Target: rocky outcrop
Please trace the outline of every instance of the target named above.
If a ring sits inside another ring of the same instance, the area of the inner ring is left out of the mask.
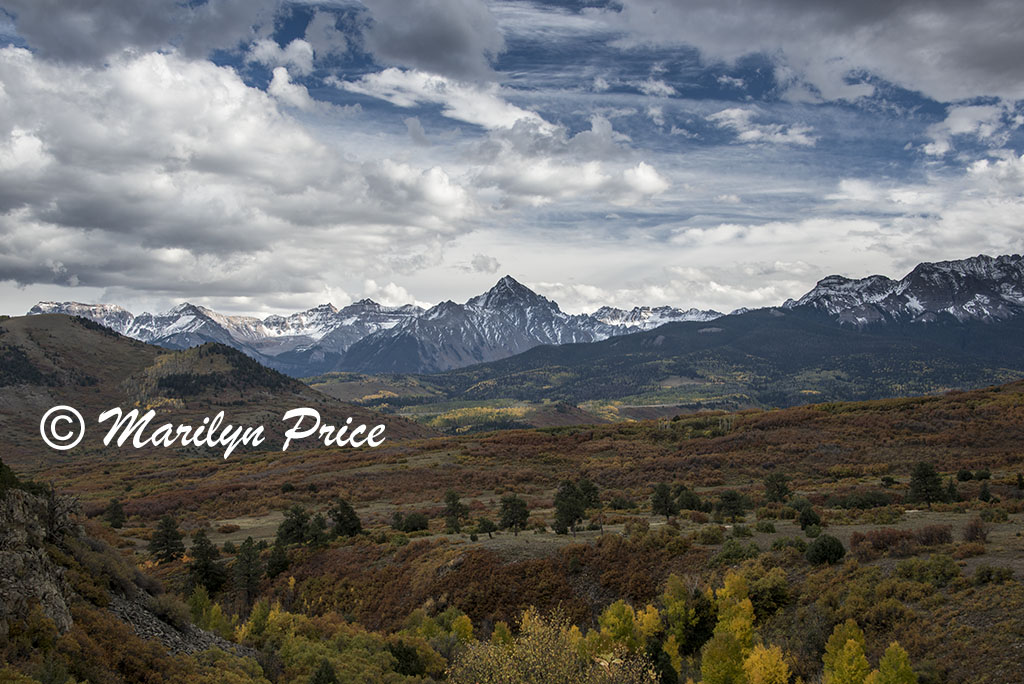
[[[201,629],[193,625],[187,625],[180,629],[162,620],[141,602],[112,595],[109,610],[121,620],[130,625],[137,635],[144,639],[155,639],[171,652],[175,653],[194,654],[213,648],[236,653],[241,656],[256,657],[257,652],[230,642],[210,632]]]
[[[58,534],[74,528],[70,514],[73,507],[73,499],[54,495],[38,496],[16,489],[0,492],[0,634],[6,634],[9,620],[26,616],[36,603],[63,633],[72,626],[70,607],[70,590],[64,578],[64,569],[53,562],[46,550],[46,545],[55,540]]]

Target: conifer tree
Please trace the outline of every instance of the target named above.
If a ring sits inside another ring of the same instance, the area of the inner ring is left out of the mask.
[[[529,517],[529,510],[525,501],[514,494],[503,496],[501,500],[499,516],[499,527],[503,529],[512,529],[515,536],[517,536],[519,531],[525,528]]]
[[[110,500],[108,507],[104,510],[104,518],[112,528],[119,529],[123,527],[126,517],[122,504],[118,499],[115,498]]]
[[[157,527],[149,543],[149,550],[156,558],[159,563],[167,563],[183,555],[185,549],[182,539],[182,533],[178,530],[176,521],[169,515],[165,515],[160,520]]]
[[[671,488],[665,483],[659,483],[654,485],[651,497],[651,507],[653,515],[664,515],[667,521],[673,515],[677,514],[679,510],[676,498],[672,496]]]
[[[335,536],[351,537],[358,535],[362,532],[362,528],[361,521],[354,509],[345,499],[338,498],[328,512],[332,522],[331,532]]]
[[[260,580],[263,574],[263,564],[257,547],[251,535],[241,544],[233,567],[234,585],[236,590],[241,593],[244,602],[248,606],[257,594]]]
[[[217,592],[223,585],[226,579],[226,571],[218,559],[220,555],[218,549],[209,539],[205,531],[201,529],[193,535],[193,542],[189,554],[191,558],[188,564],[189,579],[193,586],[203,586],[210,592]]]
[[[457,533],[461,531],[461,524],[469,516],[469,510],[467,506],[461,502],[460,498],[458,493],[452,490],[448,490],[445,495],[444,499],[445,507],[443,513],[446,523],[447,530],[452,533]]]

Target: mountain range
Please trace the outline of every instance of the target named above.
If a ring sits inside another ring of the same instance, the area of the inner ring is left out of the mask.
[[[162,314],[143,313],[137,316],[118,306],[81,304],[73,302],[39,302],[28,314],[59,313],[82,316],[129,337],[168,348],[183,349],[212,341],[235,347],[269,367],[300,378],[335,371],[370,373],[437,373],[505,359],[539,346],[587,343],[648,331],[670,323],[715,321],[726,316],[717,311],[668,307],[621,309],[605,306],[590,314],[567,314],[554,302],[530,290],[510,276],[503,277],[490,290],[461,304],[446,300],[428,309],[412,305],[386,307],[366,298],[340,309],[328,303],[285,317],[228,316],[185,302]],[[911,323],[992,323],[1013,319],[1024,313],[1024,260],[1020,255],[978,256],[967,259],[920,264],[899,281],[878,274],[857,280],[834,274],[822,279],[805,296],[784,302],[778,311],[806,311],[825,315],[835,325],[856,329]],[[747,313],[745,309],[732,312],[729,317]]]

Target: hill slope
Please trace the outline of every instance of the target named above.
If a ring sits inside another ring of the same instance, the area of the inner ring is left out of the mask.
[[[39,465],[55,458],[71,457],[101,448],[102,429],[94,420],[103,411],[118,406],[126,410],[136,407],[157,409],[157,422],[198,423],[224,409],[227,421],[237,425],[266,425],[269,445],[281,445],[279,438],[286,426],[280,420],[285,410],[309,406],[319,411],[325,423],[340,424],[351,416],[354,424],[386,422],[388,439],[418,438],[432,434],[429,429],[341,402],[301,383],[262,366],[240,352],[222,345],[210,344],[182,351],[170,351],[124,337],[88,320],[61,315],[37,315],[0,321],[0,426],[9,441],[8,460]],[[45,411],[58,404],[72,405],[84,415],[88,427],[86,440],[74,450],[58,454],[44,447],[39,434],[39,421]]]

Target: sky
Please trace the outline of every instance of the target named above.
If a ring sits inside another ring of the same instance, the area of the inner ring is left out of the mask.
[[[338,306],[366,297],[391,305],[467,300],[507,273],[575,314],[603,306],[760,307],[799,297],[827,274],[902,276],[919,262],[1024,252],[1024,6],[1016,0],[836,0],[651,0],[585,1],[383,0],[302,2],[273,0],[0,0],[0,313],[20,315],[39,299],[119,304],[139,314],[190,301],[226,313],[291,313],[329,301]]]

